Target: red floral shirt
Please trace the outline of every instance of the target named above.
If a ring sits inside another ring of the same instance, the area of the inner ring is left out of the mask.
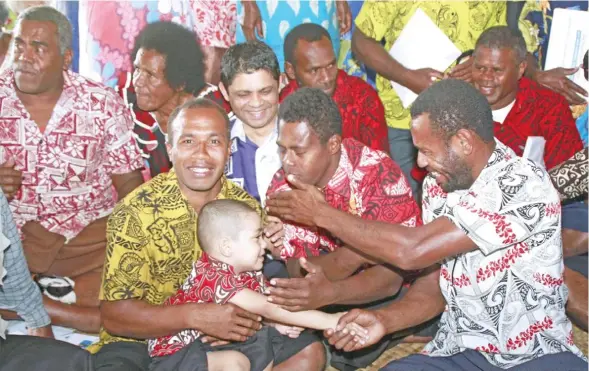
[[[342,70],[338,71],[335,91],[332,97],[338,106],[342,117],[342,137],[355,139],[374,149],[381,150],[389,154],[388,130],[384,112],[384,107],[377,93],[368,83],[357,77],[350,76]],[[294,80],[284,87],[280,93],[280,100],[281,102],[289,95],[299,88],[298,83]]]
[[[384,152],[374,150],[355,140],[347,138],[343,140],[340,161],[337,169],[334,175],[323,190],[327,203],[335,208],[361,217],[368,220],[376,220],[413,227],[421,224],[421,217],[419,208],[412,195],[410,186],[398,165]],[[280,256],[284,259],[306,257],[310,255],[317,256],[322,251],[330,252],[342,246],[341,242],[323,230],[284,223],[285,236],[283,249]],[[280,169],[276,174],[267,193],[269,195],[275,192],[285,191],[290,189],[285,179],[284,171]]]
[[[42,133],[16,94],[14,86],[14,73],[7,70],[0,79],[0,164],[13,157],[16,162],[15,169],[22,172],[22,186],[10,203],[15,220],[19,229],[28,221],[39,221],[48,231],[65,236],[68,241],[74,237],[93,221],[111,213],[116,201],[111,175],[128,173],[143,167],[140,153],[132,134],[133,121],[127,108],[113,90],[85,78],[73,72],[64,72],[64,88],[45,129]]]
[[[524,77],[520,81],[515,103],[506,118],[503,124],[495,122],[494,127],[495,137],[514,151],[517,156],[522,156],[528,136],[543,136],[546,141],[544,156],[545,165],[548,170],[572,157],[576,153],[582,149],[583,145],[568,103],[563,96],[539,85],[535,82]]]
[[[544,154],[544,160],[547,170],[567,160],[584,147],[576,126],[570,107],[563,96],[539,85],[535,82],[524,77],[520,80],[515,102],[512,108],[502,124],[497,122],[494,123],[494,136],[514,151],[517,156],[522,156],[528,136],[540,136],[545,138],[546,142]],[[412,171],[412,177],[419,181],[423,181],[428,172],[424,169],[420,169],[416,165]]]
[[[163,305],[180,305],[188,303],[208,303],[225,304],[239,292],[244,289],[249,289],[263,294],[266,283],[261,272],[244,272],[237,275],[232,266],[217,260],[203,252],[201,256],[195,263],[192,271],[183,285],[176,294],[165,301]],[[148,349],[151,357],[159,357],[173,354],[198,339],[203,334],[196,330],[188,329],[176,334],[148,340]]]

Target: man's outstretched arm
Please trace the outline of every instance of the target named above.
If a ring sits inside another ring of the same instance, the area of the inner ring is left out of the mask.
[[[326,203],[320,191],[314,187],[302,183],[290,176],[289,183],[295,188],[290,191],[273,194],[267,201],[267,211],[284,219],[307,225],[313,225],[325,229],[343,241],[346,245],[375,258],[404,270],[412,270],[423,269],[439,262],[448,257],[473,250],[477,247],[470,238],[458,227],[447,218],[439,218],[426,225],[418,227],[406,227],[383,222],[366,220],[333,208]]]

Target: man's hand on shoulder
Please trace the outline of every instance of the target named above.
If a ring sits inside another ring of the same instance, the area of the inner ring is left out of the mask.
[[[575,68],[557,68],[545,71],[541,71],[539,70],[535,72],[534,77],[535,81],[540,84],[564,96],[571,105],[585,104],[585,97],[589,94],[581,87],[567,77],[574,74],[579,70],[579,66]]]

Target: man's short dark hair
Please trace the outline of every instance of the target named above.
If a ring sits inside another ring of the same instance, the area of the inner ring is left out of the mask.
[[[205,87],[203,53],[200,47],[198,39],[195,33],[180,25],[169,21],[158,21],[147,25],[143,28],[135,40],[134,47],[131,54],[131,61],[133,64],[139,49],[149,50],[153,50],[164,56],[166,61],[164,75],[170,86],[175,89],[183,86],[185,92],[196,95]]]
[[[230,121],[225,109],[215,102],[207,98],[191,98],[181,105],[175,108],[170,115],[168,120],[167,133],[168,135],[167,142],[173,145],[174,141],[173,134],[174,131],[173,124],[176,119],[182,111],[198,108],[210,108],[215,109],[221,114],[224,119],[226,127],[226,132],[228,139],[230,136]]]
[[[297,26],[290,31],[285,38],[283,48],[285,61],[294,64],[294,52],[300,39],[304,40],[308,42],[315,42],[320,40],[325,37],[331,42],[331,38],[327,30],[320,25],[312,23],[304,23]]]
[[[456,134],[462,128],[476,133],[484,142],[488,143],[494,140],[492,111],[486,98],[475,88],[469,83],[454,79],[448,79],[436,83],[421,93],[414,102],[410,110],[413,120],[423,114],[428,114],[432,130],[441,135],[443,139],[447,140]]]
[[[280,74],[280,70],[277,58],[275,54],[269,46],[260,41],[249,41],[244,43],[233,45],[224,54],[221,61],[221,81],[227,89],[238,74],[243,73],[250,74],[262,70],[269,72],[276,81],[279,81]]]
[[[504,48],[513,50],[515,56],[518,64],[525,60],[527,55],[527,49],[525,41],[521,33],[514,32],[507,26],[495,26],[497,27],[492,27],[484,31],[479,37],[475,45],[474,54],[479,47],[485,47],[491,49],[500,49]]]
[[[290,95],[281,103],[278,115],[279,119],[287,123],[296,123],[305,122],[317,135],[322,143],[326,143],[333,135],[342,135],[342,119],[338,107],[331,97],[319,89],[306,87],[298,90],[294,93]]]

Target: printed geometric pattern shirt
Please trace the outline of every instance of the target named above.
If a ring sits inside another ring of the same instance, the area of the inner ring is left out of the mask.
[[[342,119],[342,138],[353,138],[374,149],[383,151],[389,153],[388,131],[384,114],[384,107],[376,91],[367,83],[358,77],[350,76],[343,70],[338,70],[335,92],[332,97],[335,102],[338,106]],[[299,88],[297,80],[293,80],[280,91],[280,101],[282,102],[287,96],[291,94]]]
[[[335,173],[323,190],[326,202],[335,208],[368,220],[376,220],[413,227],[421,224],[421,217],[419,208],[412,195],[408,182],[397,165],[388,155],[381,151],[374,150],[355,140],[349,138],[343,140],[340,161]],[[319,255],[320,251],[330,252],[342,246],[341,242],[323,230],[285,223],[284,228],[285,235],[283,248],[281,252],[282,259],[296,258]],[[276,174],[268,190],[268,195],[277,192],[291,190],[285,178],[284,170],[280,169]]]
[[[64,72],[64,88],[45,129],[42,133],[16,94],[14,86],[14,74],[10,69],[0,79],[0,164],[13,157],[16,162],[15,169],[22,171],[22,186],[10,203],[16,223],[19,229],[28,221],[39,221],[48,231],[65,236],[67,241],[74,237],[91,222],[111,213],[116,201],[113,190],[111,175],[129,173],[143,167],[140,153],[132,134],[133,123],[129,111],[113,90],[70,71]]]
[[[166,298],[175,294],[189,275],[194,263],[201,255],[201,250],[196,237],[197,221],[197,214],[188,203],[180,190],[176,173],[173,169],[166,173],[162,173],[136,189],[118,203],[107,223],[107,248],[100,299],[110,301],[130,299],[138,299],[154,305],[162,305]],[[231,199],[245,202],[261,215],[261,209],[257,201],[247,194],[242,188],[223,178],[222,187],[217,199]],[[127,338],[113,337],[102,328],[100,333],[101,345],[117,341],[133,341]]]
[[[505,2],[477,2],[475,7],[473,2],[443,1],[365,1],[355,21],[356,27],[367,36],[379,42],[384,38],[385,42],[384,48],[388,52],[405,26],[418,8],[424,11],[430,18],[462,52],[473,49],[478,38],[485,29],[495,26],[506,24]],[[379,96],[385,108],[385,115],[388,126],[400,129],[410,129],[410,116],[409,109],[404,108],[396,92],[391,86],[390,81],[381,75],[377,75],[376,84]]]
[[[244,272],[237,274],[232,266],[211,257],[203,252],[201,256],[195,263],[189,277],[175,295],[166,299],[164,305],[180,305],[188,303],[213,303],[221,305],[227,303],[239,292],[244,289],[249,289],[263,294],[265,285],[263,276],[261,271]],[[203,333],[192,329],[188,329],[176,334],[148,340],[148,349],[151,357],[159,357],[173,354],[198,339]]]
[[[497,139],[512,149],[517,156],[522,156],[528,136],[540,136],[545,138],[546,142],[544,154],[544,162],[548,170],[567,160],[584,147],[582,142],[569,106],[564,97],[523,76],[520,80],[515,102],[503,123],[494,122],[494,134]]]
[[[568,291],[563,282],[563,265],[561,231],[561,208],[559,198],[545,169],[528,160],[517,157],[512,150],[498,142],[486,166],[470,188],[446,194],[429,175],[424,182],[423,215],[426,224],[440,217],[447,217],[468,235],[477,249],[446,260],[441,266],[440,287],[447,304],[441,319],[439,331],[423,352],[432,356],[449,356],[471,348],[478,351],[493,365],[502,368],[509,368],[544,355],[568,351],[584,357],[573,343],[572,326],[565,313]]]

